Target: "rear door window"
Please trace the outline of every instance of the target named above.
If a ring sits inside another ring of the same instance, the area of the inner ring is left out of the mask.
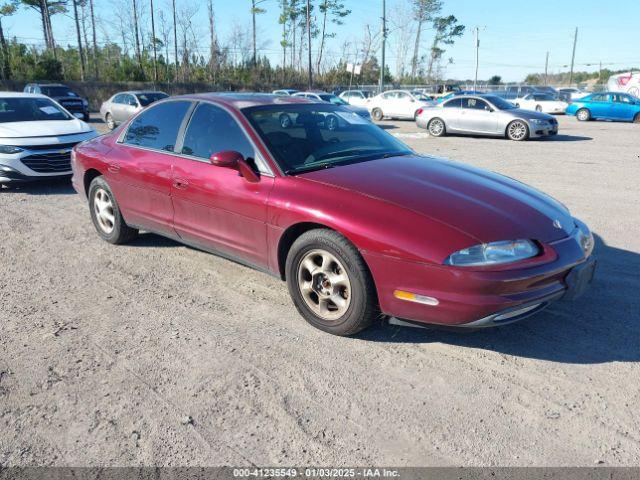
[[[159,104],[145,111],[136,117],[132,122],[125,136],[123,143],[153,149],[167,151],[173,151],[175,146],[177,135],[185,115],[191,105],[191,102],[185,101],[173,101],[165,103]]]

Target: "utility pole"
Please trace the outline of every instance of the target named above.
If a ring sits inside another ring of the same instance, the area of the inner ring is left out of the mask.
[[[385,60],[386,38],[387,37],[386,22],[386,0],[382,0],[382,41],[381,62],[381,66],[379,82],[379,89],[382,93],[384,89],[384,85],[385,67],[386,69]]]
[[[549,57],[549,53],[547,50],[546,54],[545,67],[545,87],[548,83],[548,67]]]
[[[476,26],[474,29],[475,33],[475,46],[476,50],[475,63],[475,67],[474,86],[473,88],[475,92],[477,89],[477,84],[479,65],[479,48],[480,44],[479,35],[479,27]]]
[[[573,82],[574,65],[577,40],[578,34],[578,27],[576,27],[574,37],[573,47],[572,54],[569,83],[571,85]]]
[[[308,89],[311,90],[313,85],[312,68],[311,45],[311,28],[310,5],[310,0],[307,0],[306,5],[306,26],[307,30],[308,52]]]
[[[154,15],[154,9],[153,0],[150,0],[151,17],[152,37],[153,55],[154,77],[154,86],[158,83],[158,79],[157,58],[156,45],[155,26]]]

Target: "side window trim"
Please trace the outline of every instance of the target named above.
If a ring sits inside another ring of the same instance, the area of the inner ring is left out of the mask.
[[[151,108],[154,108],[165,103],[182,102],[188,102],[190,105],[182,121],[181,126],[178,131],[173,151],[164,150],[155,148],[137,145],[129,144],[124,141],[131,126],[139,115],[149,111],[151,109],[140,110],[129,122],[126,129],[120,134],[116,142],[127,147],[156,152],[169,155],[176,155],[176,148],[177,144],[180,139],[180,129],[184,123],[185,119],[189,116],[190,118],[190,113],[193,108],[195,101],[187,99],[172,99],[167,101],[159,102]]]
[[[178,138],[176,142],[174,154],[183,158],[201,162],[208,163],[207,159],[182,153],[181,151],[184,145],[185,135],[196,109],[199,105],[208,104],[221,109],[230,115],[230,116],[239,128],[254,151],[256,156],[254,160],[257,166],[260,174],[269,177],[275,177],[269,165],[264,159],[259,149],[243,125],[237,120],[232,112],[224,106],[213,102],[203,100],[192,102],[192,106],[187,113],[178,132]]]

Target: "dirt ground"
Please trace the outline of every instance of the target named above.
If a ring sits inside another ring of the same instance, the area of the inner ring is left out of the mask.
[[[514,325],[473,334],[378,325],[354,338],[338,338],[313,329],[297,314],[281,281],[228,261],[147,233],[128,246],[113,247],[97,238],[86,208],[67,183],[17,187],[0,191],[0,466],[23,465],[368,465],[423,466],[485,465],[526,466],[640,465],[640,188],[640,124],[582,123],[561,116],[559,137],[522,143],[462,137],[430,138],[411,122],[384,122],[382,126],[422,153],[443,156],[500,172],[539,188],[562,201],[596,232],[599,263],[596,281],[586,296],[572,303],[558,303],[536,317]]]

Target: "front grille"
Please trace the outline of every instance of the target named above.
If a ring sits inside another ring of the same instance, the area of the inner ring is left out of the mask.
[[[63,149],[66,151],[60,151],[61,149],[57,150],[59,151],[34,154],[21,158],[21,162],[26,166],[32,170],[39,173],[59,173],[71,171],[70,159],[71,153],[70,149]]]
[[[32,145],[22,146],[23,149],[31,151],[38,150],[46,150],[51,151],[53,150],[58,151],[64,149],[70,149],[75,146],[78,142],[74,142],[70,143],[64,143],[52,145],[51,144],[39,145]]]
[[[61,101],[60,104],[65,108],[70,111],[81,111],[83,110],[83,106],[82,102],[67,102]]]

